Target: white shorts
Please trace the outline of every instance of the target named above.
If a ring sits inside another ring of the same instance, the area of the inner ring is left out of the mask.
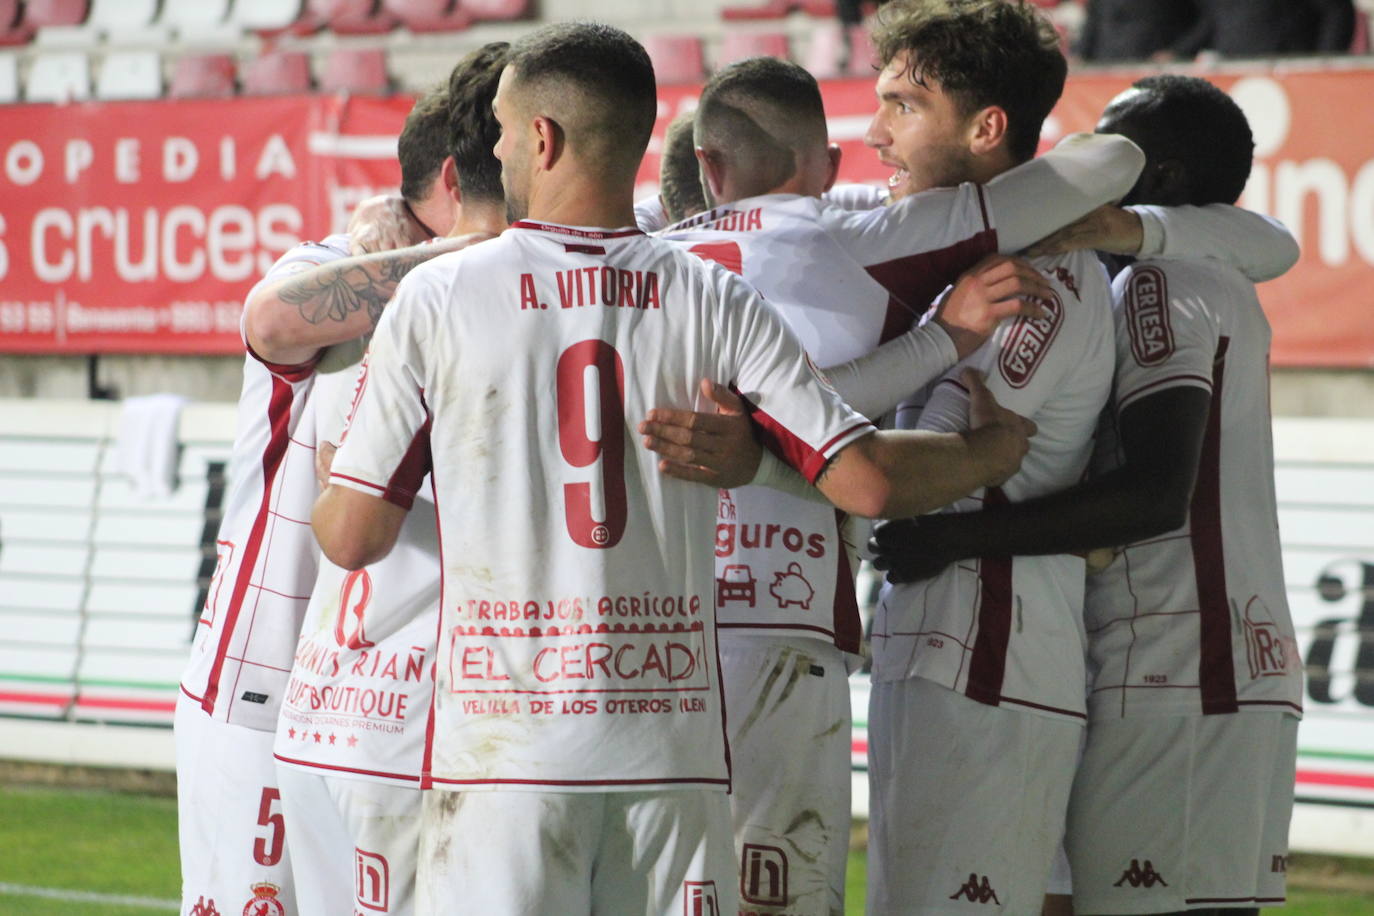
[[[832,645],[805,638],[778,639],[755,636],[732,636],[726,633],[719,640],[733,776],[731,803],[736,852],[739,857],[741,914],[786,914],[790,916],[827,916],[844,911],[844,887],[851,822],[851,712],[845,655]]]
[[[920,677],[902,681],[873,683],[869,711],[870,808],[867,913],[876,916],[940,913],[1040,913],[1054,855],[1064,831],[1064,819],[1082,727],[1074,721],[986,705]]]
[[[1086,750],[1073,788],[1066,841],[1073,871],[1075,910],[1105,914],[1162,913],[1194,908],[1276,906],[1284,904],[1288,829],[1293,803],[1298,719],[1283,713],[1264,711],[1225,715],[1094,720],[1090,726]]]
[[[181,867],[183,916],[216,911],[225,914],[249,913],[254,916],[298,916],[283,812],[272,750],[275,733],[220,722],[205,714],[196,702],[180,694],[174,720],[178,797],[178,823]]]
[[[737,912],[736,874],[726,793],[708,790],[590,793],[503,791],[464,792],[438,789],[423,792],[417,911],[424,914],[452,912],[514,916],[730,916]]]
[[[412,916],[415,912],[415,878],[419,844],[421,792],[418,788],[336,776],[320,771],[279,764],[279,781],[292,844],[292,862],[301,916],[336,916],[353,912],[390,916]]]

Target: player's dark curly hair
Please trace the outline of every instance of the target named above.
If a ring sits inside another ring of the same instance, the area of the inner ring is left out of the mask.
[[[573,22],[547,25],[514,43],[509,62],[522,89],[538,97],[546,115],[568,132],[570,146],[579,150],[588,165],[634,173],[642,159],[657,116],[657,95],[654,71],[646,50],[632,37],[618,28],[599,23]]]
[[[447,89],[449,123],[448,146],[455,163],[460,189],[464,198],[499,202],[503,197],[500,163],[492,152],[500,136],[500,127],[493,114],[492,103],[501,74],[509,59],[510,44],[506,42],[491,42],[465,56],[455,67],[450,76]]]
[[[431,89],[419,98],[408,115],[398,139],[397,151],[402,173],[401,194],[407,201],[414,203],[424,200],[448,152],[448,129],[449,117],[447,88],[441,85]]]
[[[1186,173],[1187,204],[1234,203],[1245,188],[1253,163],[1254,139],[1244,111],[1223,91],[1204,79],[1172,74],[1145,77],[1135,82],[1132,88],[1140,91],[1127,94],[1112,103],[1103,115],[1118,123],[1127,122],[1140,129],[1131,131],[1151,164],[1173,159],[1183,165]]]
[[[967,115],[993,104],[1005,110],[1008,117],[1008,150],[1019,163],[1035,156],[1042,124],[1062,94],[1068,65],[1059,47],[1059,37],[1050,22],[1027,0],[891,0],[880,9],[872,40],[884,67],[899,54],[906,53],[909,78],[920,85],[933,78]]]

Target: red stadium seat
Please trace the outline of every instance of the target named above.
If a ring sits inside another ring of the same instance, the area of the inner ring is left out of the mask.
[[[30,27],[72,26],[81,24],[86,20],[89,10],[89,0],[27,0],[23,7],[24,23]]]
[[[235,61],[230,54],[188,54],[175,60],[167,95],[172,98],[221,98],[235,95]]]
[[[1357,8],[1355,24],[1350,53],[1364,55],[1371,53],[1370,15],[1366,10]]]
[[[791,59],[787,34],[779,32],[769,32],[765,33],[726,31],[717,55],[716,68],[722,67],[736,61],[757,56],[770,56],[786,60]]]
[[[705,78],[705,68],[703,44],[700,38],[694,35],[658,35],[646,37],[643,43],[653,64],[657,80],[661,84],[680,84],[700,82]]]
[[[818,18],[833,18],[837,16],[837,6],[835,0],[801,0],[797,5],[799,9],[808,15]]]
[[[472,19],[482,21],[522,19],[532,14],[531,0],[458,0],[459,4]]]
[[[721,15],[722,19],[735,21],[742,20],[777,19],[785,18],[790,12],[793,4],[790,0],[767,0],[763,3],[741,6],[731,6],[722,8]]]
[[[331,52],[326,60],[319,82],[320,90],[332,92],[371,93],[385,93],[390,91],[390,81],[387,73],[385,52],[380,49],[362,49],[340,48]]]
[[[23,4],[18,0],[0,0],[0,45],[11,45],[27,43],[32,37],[33,29],[23,20]]]
[[[242,92],[246,95],[273,95],[306,93],[311,91],[310,61],[306,52],[274,51],[245,62],[240,69]]]
[[[471,14],[456,0],[382,0],[382,7],[385,12],[400,20],[401,24],[413,32],[457,31],[468,27],[472,20]]]
[[[383,10],[381,0],[307,0],[307,11],[331,31],[341,34],[380,34],[391,31],[397,24],[396,19]]]

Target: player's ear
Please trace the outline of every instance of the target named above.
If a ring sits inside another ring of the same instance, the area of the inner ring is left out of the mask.
[[[984,155],[991,152],[1005,142],[1008,128],[1008,115],[1002,107],[993,105],[979,110],[972,116],[969,126],[969,149],[975,155]]]
[[[566,133],[556,121],[544,116],[534,118],[532,134],[535,145],[535,159],[542,171],[550,171],[566,152]]]
[[[838,179],[840,166],[842,159],[842,149],[837,143],[830,143],[827,148],[828,164],[828,173],[826,182],[824,187],[824,191],[829,191]]]
[[[444,189],[448,196],[456,202],[461,203],[462,201],[455,161],[452,156],[447,156],[441,165],[440,176]]]
[[[726,167],[724,155],[720,150],[712,148],[696,147],[695,153],[699,163],[703,187],[706,192],[709,201],[717,201],[725,199]]]

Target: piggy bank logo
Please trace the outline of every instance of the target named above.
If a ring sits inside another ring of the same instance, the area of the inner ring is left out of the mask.
[[[800,564],[792,561],[784,572],[775,572],[773,581],[768,591],[778,602],[780,608],[785,609],[790,606],[795,605],[809,611],[811,601],[814,595],[814,589],[804,576]]]

